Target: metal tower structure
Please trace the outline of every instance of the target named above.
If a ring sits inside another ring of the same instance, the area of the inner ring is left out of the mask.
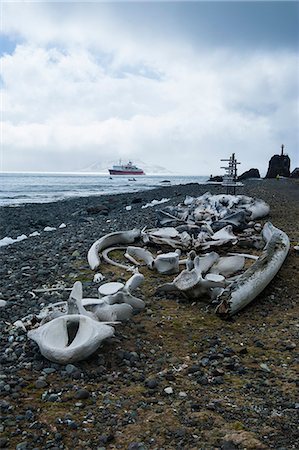
[[[234,153],[233,152],[229,159],[221,159],[221,161],[226,162],[228,162],[228,166],[222,167],[220,168],[225,170],[226,172],[223,178],[223,186],[226,186],[226,193],[229,194],[230,188],[233,192],[231,193],[235,194],[236,190],[237,185],[238,187],[237,180],[237,165],[241,163],[236,160],[235,153]]]

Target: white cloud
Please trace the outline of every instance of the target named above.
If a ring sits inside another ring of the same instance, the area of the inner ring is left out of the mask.
[[[72,9],[54,9],[43,4],[22,4],[22,14],[16,15],[15,5],[6,5],[4,30],[7,34],[18,33],[25,42],[17,46],[13,54],[2,57],[3,87],[3,170],[73,170],[86,166],[96,160],[136,157],[165,166],[175,172],[206,174],[219,172],[220,159],[234,152],[243,163],[243,170],[255,166],[265,173],[269,159],[283,141],[294,156],[298,146],[295,126],[299,115],[296,107],[297,81],[297,56],[287,51],[254,51],[244,54],[227,49],[194,48],[184,39],[178,36],[168,40],[161,38],[160,27],[157,33],[141,32],[142,24],[125,23],[105,5],[101,5],[100,14],[89,14],[92,10]]]

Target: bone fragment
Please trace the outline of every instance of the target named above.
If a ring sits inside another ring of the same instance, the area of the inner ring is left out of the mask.
[[[124,287],[124,284],[120,282],[108,282],[110,283],[105,283],[100,286],[99,286],[98,290],[99,298],[101,298],[108,295],[112,295],[116,293]]]
[[[120,244],[129,244],[133,242],[140,237],[141,232],[137,229],[131,229],[133,230],[126,231],[116,232],[108,234],[102,237],[93,244],[89,250],[87,259],[90,266],[92,270],[96,269],[100,264],[101,260],[99,254],[100,252],[108,247],[114,246]]]
[[[232,256],[222,257],[214,264],[210,270],[211,273],[225,275],[223,276],[228,276],[234,273],[239,271],[243,268],[245,263],[245,259],[244,257],[239,255],[234,255],[236,256]]]
[[[243,308],[262,292],[267,285],[268,285],[279,270],[285,259],[289,250],[290,244],[288,236],[283,231],[278,229],[269,222],[264,225],[262,233],[266,243],[261,256],[235,281],[225,290],[219,298],[220,302],[216,309],[217,313],[223,316],[230,316],[236,313]]]
[[[102,252],[102,256],[105,262],[112,265],[128,271],[132,271],[134,269],[130,266],[128,266],[124,264],[117,262],[113,260],[108,256],[110,252],[117,250],[124,250],[127,248],[125,247],[110,247],[108,248],[103,250]]]

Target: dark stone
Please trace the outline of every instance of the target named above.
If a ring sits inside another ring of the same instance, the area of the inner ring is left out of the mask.
[[[290,175],[291,178],[299,178],[299,167],[298,167],[294,169]]]
[[[201,366],[197,365],[199,364],[195,364],[191,366],[188,369],[188,373],[190,374],[194,373],[202,371],[201,370]]]
[[[78,390],[75,395],[75,398],[78,399],[88,399],[90,395],[89,391],[85,389],[78,389]]]
[[[228,440],[226,441],[224,441],[221,447],[221,450],[236,450],[239,448],[232,442],[234,441]]]
[[[252,178],[260,178],[260,174],[258,169],[254,168],[249,169],[251,170],[246,171],[238,177],[238,180],[244,180]]]
[[[158,381],[155,379],[148,379],[145,381],[145,385],[150,389],[155,389],[158,385]]]
[[[9,443],[8,439],[4,437],[5,438],[0,438],[0,448],[7,448]]]
[[[265,178],[275,178],[278,176],[289,177],[290,175],[290,159],[288,155],[274,155],[270,160],[268,170]]]
[[[146,450],[146,448],[143,443],[137,442],[133,442],[132,444],[131,442],[127,448],[129,450]]]
[[[97,214],[108,215],[109,211],[109,207],[105,204],[101,204],[90,207],[87,207],[86,210],[88,214],[93,215]]]
[[[214,177],[211,175],[209,180],[207,181],[218,182],[223,182],[223,177],[221,176],[214,176]]]
[[[142,198],[140,197],[136,197],[132,199],[131,203],[134,204],[141,203],[142,202]]]

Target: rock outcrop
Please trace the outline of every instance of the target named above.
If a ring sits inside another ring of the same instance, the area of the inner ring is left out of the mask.
[[[282,144],[281,148],[282,150],[280,155],[275,155],[270,159],[269,164],[268,170],[265,178],[275,178],[278,176],[289,177],[290,175],[290,159],[288,155],[284,155],[283,152],[284,147]]]
[[[299,178],[299,167],[298,167],[296,168],[295,168],[292,172],[290,176],[292,178]]]
[[[207,181],[214,182],[223,182],[223,176],[214,176],[214,177],[211,175],[209,180]]]
[[[251,170],[246,171],[238,177],[238,180],[244,180],[252,178],[260,178],[260,174],[258,169],[254,168],[249,169]]]

